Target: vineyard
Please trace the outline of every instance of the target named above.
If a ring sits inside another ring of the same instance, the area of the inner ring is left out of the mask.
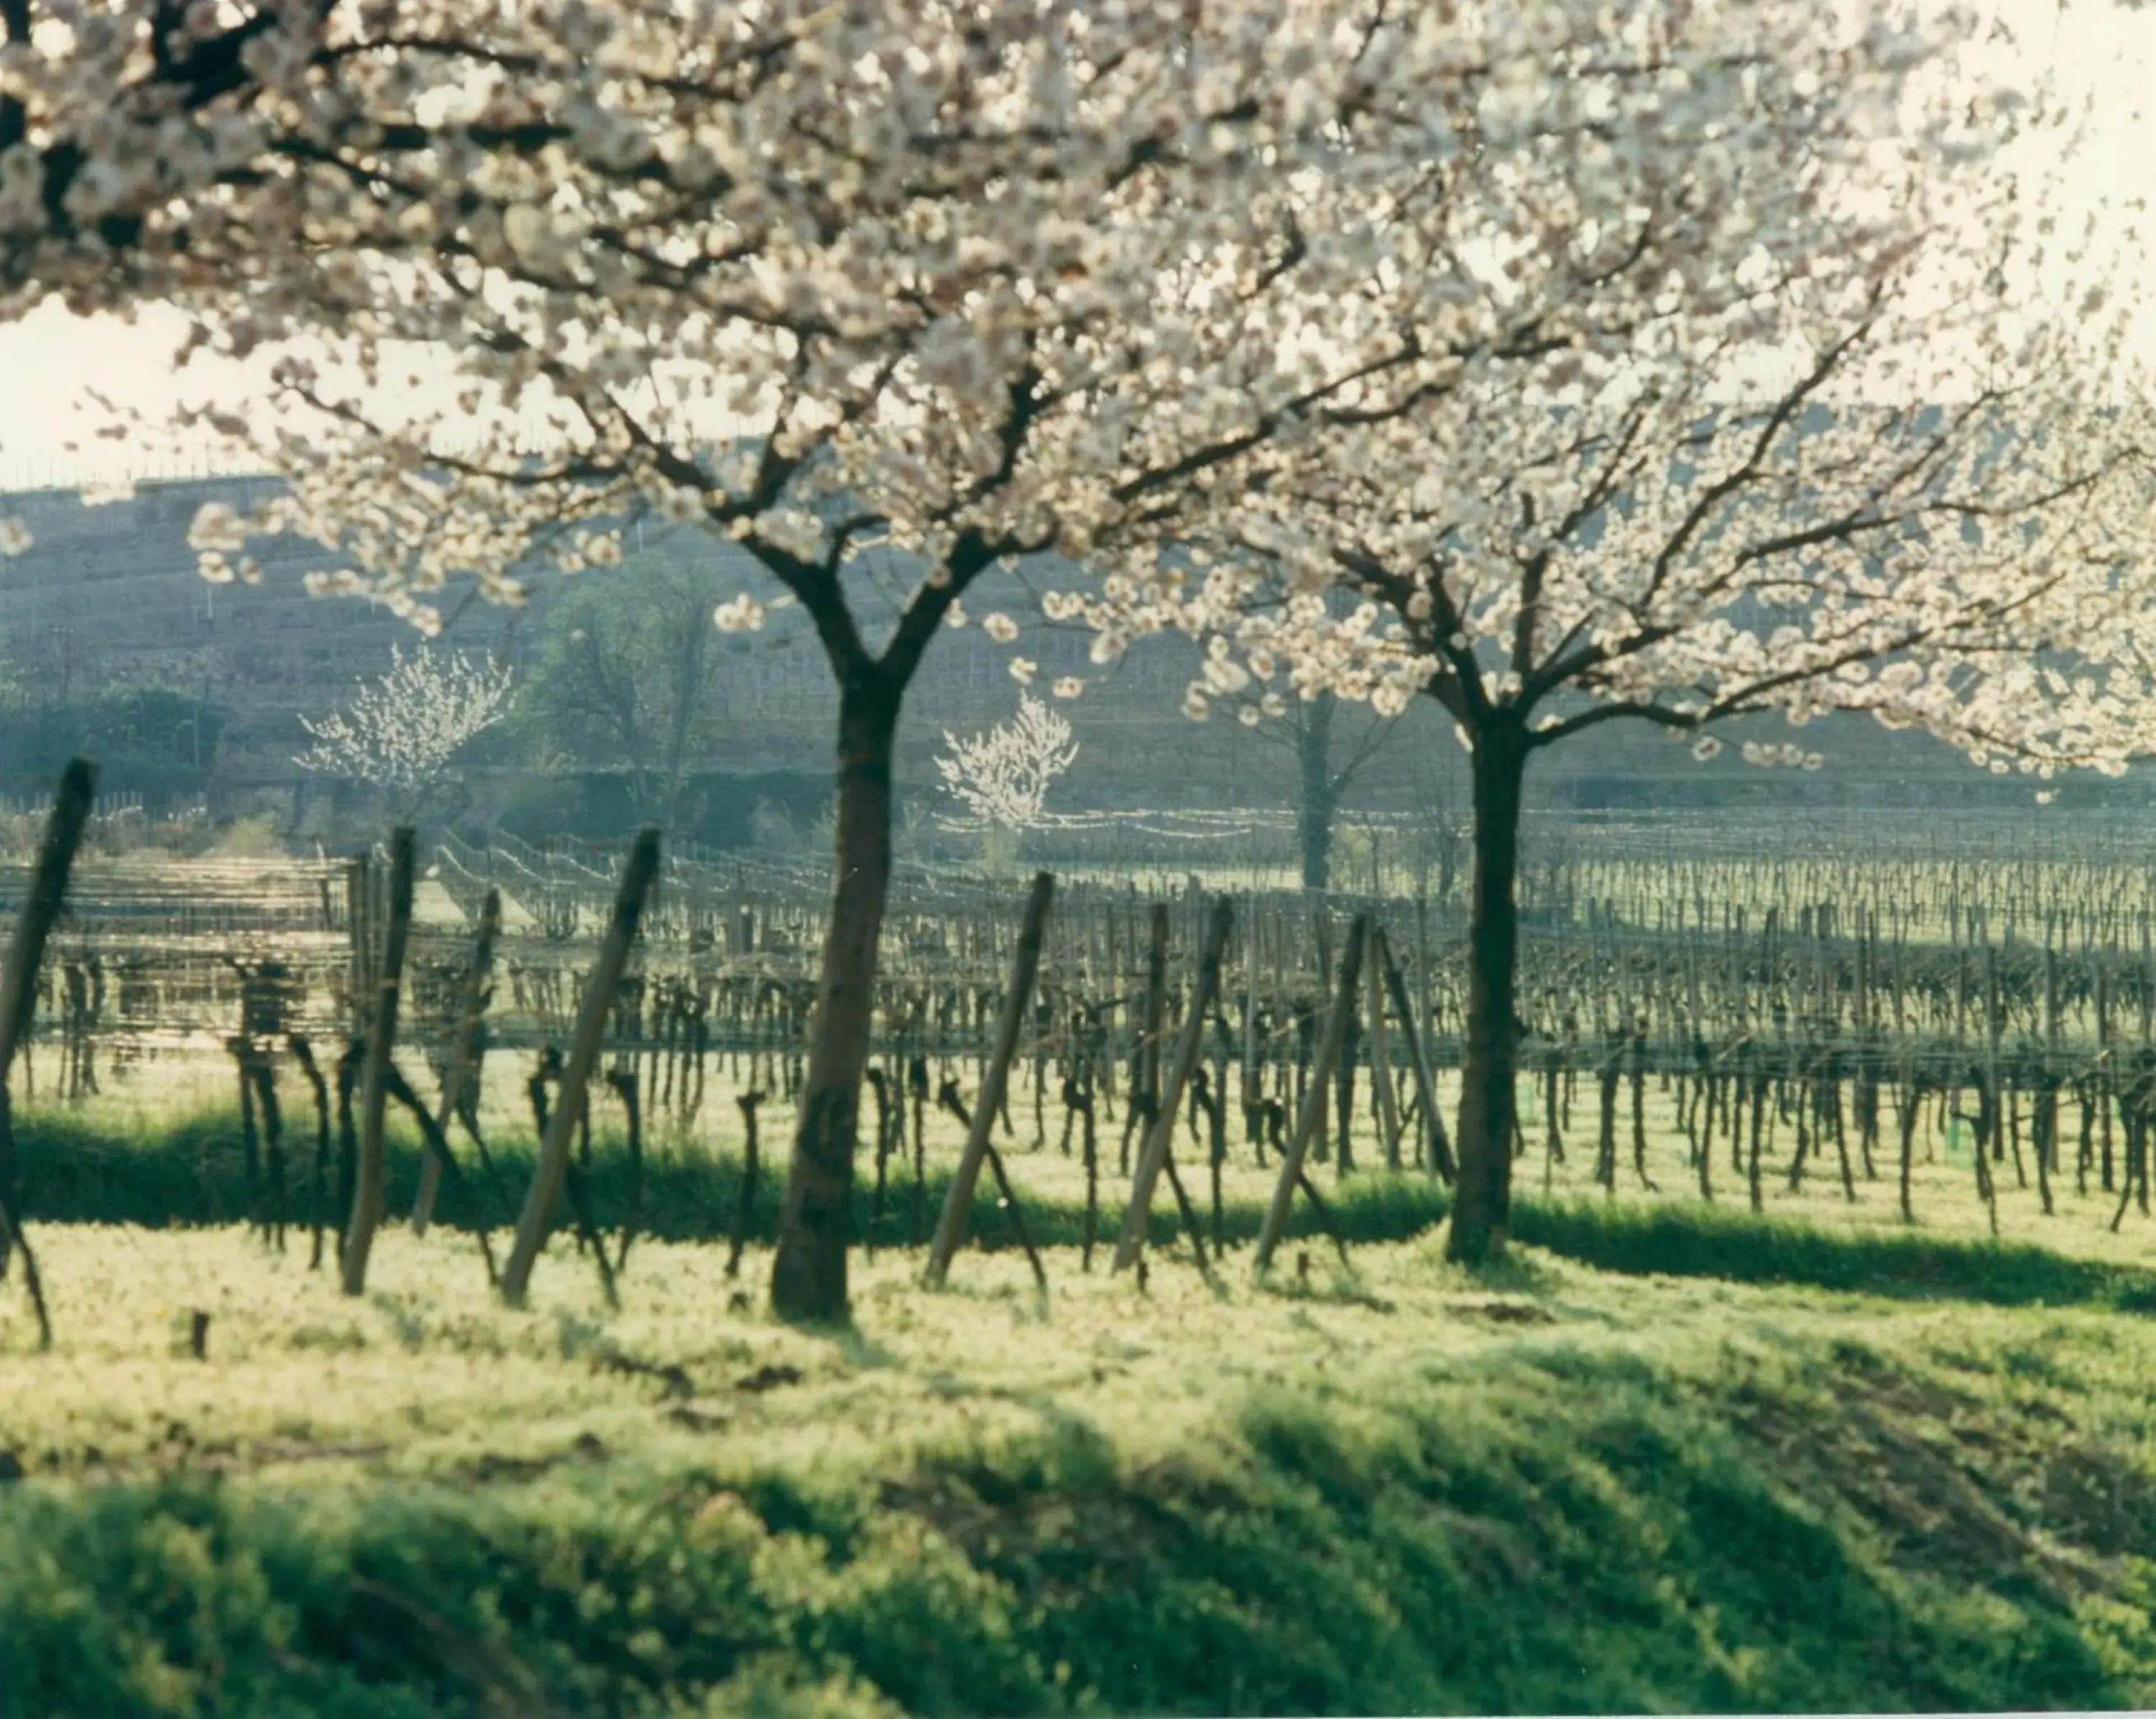
[[[816,870],[706,854],[413,846],[317,860],[80,859],[44,946],[7,1138],[43,1362],[11,1297],[0,1335],[0,1711],[1514,1711],[2145,1705],[2156,1665],[2137,1539],[2156,1519],[2145,1438],[2148,1174],[2151,880],[2130,838],[2008,861],[1967,831],[1842,852],[1825,829],[1800,854],[1635,829],[1548,829],[1526,876],[1516,1248],[1491,1269],[1442,1261],[1465,979],[1459,884],[1397,870],[1363,897],[1255,890],[1222,865],[1174,886],[1089,873],[1010,882],[914,869],[892,890],[862,1126],[854,1325],[802,1330],[759,1310],[825,905]],[[556,1188],[562,1234],[534,1312],[517,1202],[570,1137]],[[18,931],[54,903],[48,843],[16,907]],[[408,1005],[375,1065],[389,964]],[[350,1293],[354,1241],[373,1252],[365,1295]],[[397,1126],[369,1125],[370,1069]]]
[[[2156,878],[2128,829],[2082,835],[2071,855],[2022,840],[2009,859],[1976,830],[1928,832],[1865,847],[1819,829],[1808,851],[1694,831],[1676,849],[1651,828],[1546,829],[1523,875],[1517,1178],[1547,1190],[1845,1208],[1864,1223],[2013,1221],[2080,1201],[2094,1231],[2149,1209],[2148,1126],[2156,1115]],[[1397,866],[1373,876],[1382,892],[1319,899],[1239,880],[1230,863],[1175,886],[1091,871],[1060,880],[1040,931],[1037,978],[1003,1057],[997,1119],[1021,1184],[1113,1211],[1163,1098],[1183,1111],[1183,1140],[1165,1162],[1181,1228],[1221,1232],[1223,1200],[1265,1196],[1315,1081],[1332,1089],[1312,1115],[1306,1153],[1341,1177],[1377,1168],[1447,1178],[1466,991],[1462,879]],[[126,1117],[137,1131],[207,1110],[224,1113],[256,1215],[341,1222],[353,1177],[352,1116],[386,913],[388,854],[309,860],[81,859],[45,963],[18,1102]],[[719,1154],[783,1149],[800,1066],[828,889],[819,868],[697,853],[666,858],[608,1008],[582,1150]],[[542,1128],[621,877],[619,854],[501,843],[485,853],[445,843],[414,883],[399,1049],[406,1107],[459,1118],[476,1146]],[[997,1044],[1027,902],[1012,883],[920,868],[900,874],[886,921],[862,1149],[875,1218],[904,1210],[908,1241],[927,1240],[929,1183],[959,1158]],[[1209,921],[1224,901],[1232,916],[1187,1079],[1163,1095],[1192,1006]],[[1339,982],[1366,921],[1369,957],[1346,995]],[[1194,864],[1236,849],[1192,843]],[[443,1092],[464,1043],[456,1103]],[[482,919],[484,983],[470,989]]]

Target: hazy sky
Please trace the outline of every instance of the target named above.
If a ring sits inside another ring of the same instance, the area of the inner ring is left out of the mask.
[[[92,434],[103,415],[85,403],[88,389],[162,420],[179,403],[237,406],[262,390],[266,364],[237,367],[198,361],[176,377],[168,362],[184,327],[178,316],[151,306],[131,324],[108,318],[80,320],[52,304],[16,324],[0,327],[0,491],[54,485],[66,486],[191,472],[213,457],[207,444],[100,440]],[[2111,0],[1996,0],[1996,10],[2015,19],[2022,38],[2072,95],[2092,96],[2101,115],[2089,177],[2092,194],[2128,195],[2156,187],[2156,132],[2142,100],[2156,62],[2156,6],[2128,12]],[[2144,319],[2142,356],[2156,367],[2156,309]]]

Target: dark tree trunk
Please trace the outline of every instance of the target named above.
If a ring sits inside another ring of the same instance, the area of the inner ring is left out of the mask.
[[[1304,888],[1322,891],[1329,887],[1330,859],[1338,791],[1331,767],[1331,733],[1336,700],[1327,694],[1305,706],[1296,731],[1299,783],[1297,829]]]
[[[1449,1260],[1473,1265],[1502,1254],[1508,1226],[1512,1147],[1515,1127],[1517,1036],[1515,998],[1518,926],[1515,891],[1527,739],[1523,721],[1513,712],[1499,711],[1484,717],[1472,741],[1474,840],[1469,935],[1470,970],[1457,1144],[1460,1171],[1446,1255]]]
[[[848,1261],[858,1102],[869,1047],[877,952],[891,865],[892,743],[899,711],[899,695],[870,669],[865,669],[842,689],[838,755],[834,903],[822,956],[819,988],[772,1280],[773,1308],[783,1319],[803,1322],[841,1321],[849,1313]]]

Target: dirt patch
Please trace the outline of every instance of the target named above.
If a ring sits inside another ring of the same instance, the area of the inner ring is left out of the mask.
[[[882,1507],[917,1514],[978,1567],[1024,1571],[1040,1598],[1052,1604],[1080,1590],[1141,1583],[1164,1559],[1172,1561],[1194,1534],[1189,1520],[1249,1507],[1249,1501],[1233,1487],[1172,1458],[1141,1466],[1121,1486],[1105,1490],[1028,1489],[985,1465],[937,1465],[879,1489]]]
[[[1456,1301],[1446,1303],[1448,1311],[1457,1315],[1505,1324],[1543,1325],[1556,1323],[1556,1316],[1537,1303],[1521,1301],[1495,1300],[1474,1302]]]
[[[1840,1355],[1831,1413],[1821,1415],[1782,1398],[1739,1392],[1732,1405],[1739,1428],[1772,1449],[1771,1470],[1824,1508],[1853,1511],[1882,1539],[1893,1561],[1910,1569],[1954,1570],[1989,1587],[2034,1582],[2061,1602],[2075,1593],[2115,1589],[2117,1575],[2101,1561],[2125,1548],[2116,1532],[2091,1532],[2118,1478],[2107,1470],[2073,1503],[2074,1470],[2068,1467],[2058,1496],[2046,1491],[2058,1458],[2049,1444],[1999,1422],[1977,1398],[1876,1362]]]
[[[2044,1520],[2073,1542],[2107,1557],[2156,1555],[2156,1481],[2113,1452],[2078,1439],[2054,1452],[2041,1469],[2033,1499]]]

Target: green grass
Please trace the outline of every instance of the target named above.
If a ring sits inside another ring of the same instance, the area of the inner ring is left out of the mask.
[[[1918,1710],[2156,1703],[2156,1277],[2128,1262],[1958,1234],[1558,1193],[1518,1200],[1508,1262],[1471,1275],[1440,1262],[1444,1190],[1420,1177],[1324,1178],[1353,1268],[1306,1241],[1268,1285],[1249,1280],[1260,1184],[1245,1166],[1224,1208],[1225,1270],[1200,1280],[1161,1190],[1149,1285],[1081,1270],[1070,1168],[1055,1152],[1007,1153],[1053,1288],[1034,1294],[1005,1215],[984,1199],[948,1294],[920,1292],[899,1177],[857,1269],[853,1331],[789,1332],[760,1313],[780,1177],[767,1172],[740,1279],[721,1271],[741,1174],[730,1152],[667,1147],[648,1165],[644,1231],[613,1314],[563,1238],[541,1265],[532,1313],[502,1310],[486,1290],[453,1194],[432,1237],[387,1229],[362,1299],[233,1227],[247,1201],[234,1118],[211,1112],[131,1136],[50,1110],[23,1119],[21,1174],[60,1341],[38,1357],[13,1285],[0,1297],[0,1714],[732,1714]],[[630,1197],[626,1165],[608,1147],[592,1170],[592,1203],[610,1228]],[[506,1219],[529,1173],[529,1142],[504,1140],[490,1210]],[[392,1136],[390,1208],[408,1203],[417,1155]],[[192,1311],[210,1316],[206,1362],[182,1338]],[[1106,1176],[1103,1235],[1118,1227],[1120,1182]],[[948,1173],[931,1165],[931,1223]]]
[[[611,1321],[566,1257],[542,1271],[542,1313],[497,1310],[454,1239],[386,1235],[374,1294],[355,1302],[225,1230],[156,1237],[52,1229],[47,1254],[64,1320],[61,1353],[4,1355],[0,1438],[31,1476],[0,1491],[0,1711],[110,1714],[1365,1712],[2117,1707],[2156,1699],[2156,1434],[2145,1399],[2156,1329],[2119,1316],[1861,1299],[1784,1289],[1616,1279],[1527,1250],[1494,1280],[1445,1269],[1427,1243],[1368,1249],[1357,1278],[1270,1292],[1160,1266],[1145,1297],[1052,1255],[1055,1300],[1035,1305],[1013,1260],[968,1258],[957,1293],[923,1296],[897,1260],[864,1271],[857,1331],[816,1337],[726,1309],[711,1249],[654,1247]],[[172,1354],[153,1293],[215,1306],[210,1361]],[[620,1362],[680,1367],[685,1393]],[[752,1383],[783,1364],[798,1383]]]
[[[250,1203],[236,1114],[208,1111],[128,1134],[51,1109],[26,1116],[16,1129],[24,1215],[28,1221],[184,1227],[240,1221]],[[721,1240],[731,1237],[739,1207],[743,1163],[733,1152],[654,1151],[646,1157],[641,1198],[619,1139],[603,1137],[587,1179],[590,1208],[601,1228],[615,1229],[636,1202],[639,1232],[663,1240]],[[1323,1198],[1351,1241],[1404,1240],[1441,1221],[1449,1207],[1443,1188],[1425,1178],[1361,1175],[1327,1188]],[[1080,1244],[1086,1223],[1082,1195],[1072,1196],[1070,1165],[1058,1158],[1055,1182],[1044,1189],[1034,1176],[1041,1157],[1005,1149],[1005,1162],[1018,1188],[1029,1231],[1039,1244]],[[529,1136],[499,1138],[490,1148],[495,1176],[485,1176],[464,1141],[456,1142],[471,1192],[494,1226],[513,1222],[531,1177],[535,1144]],[[878,1247],[901,1247],[911,1239],[911,1167],[892,1162],[881,1215],[875,1214],[870,1166],[864,1162],[855,1193],[856,1234]],[[393,1214],[408,1211],[418,1184],[420,1154],[417,1134],[398,1125],[386,1135],[387,1207]],[[767,1143],[748,1233],[757,1241],[774,1239],[784,1181],[786,1139]],[[311,1219],[313,1141],[288,1136],[288,1219],[303,1226]],[[1233,1242],[1256,1236],[1265,1209],[1251,1193],[1258,1180],[1245,1166],[1235,1197],[1223,1202],[1222,1233]],[[976,1208],[975,1234],[984,1246],[1017,1246],[1017,1234],[984,1172]],[[1101,1173],[1099,1233],[1112,1244],[1128,1187],[1108,1164]],[[952,1176],[948,1155],[928,1165],[923,1193],[924,1230],[932,1229]],[[1163,1180],[1149,1235],[1164,1243],[1181,1230],[1171,1191]],[[1186,1162],[1181,1171],[1209,1243],[1213,1231],[1203,1171]],[[469,1202],[445,1189],[439,1210],[442,1222],[470,1228],[475,1217]],[[1317,1215],[1300,1199],[1289,1232],[1297,1237],[1322,1234]]]

